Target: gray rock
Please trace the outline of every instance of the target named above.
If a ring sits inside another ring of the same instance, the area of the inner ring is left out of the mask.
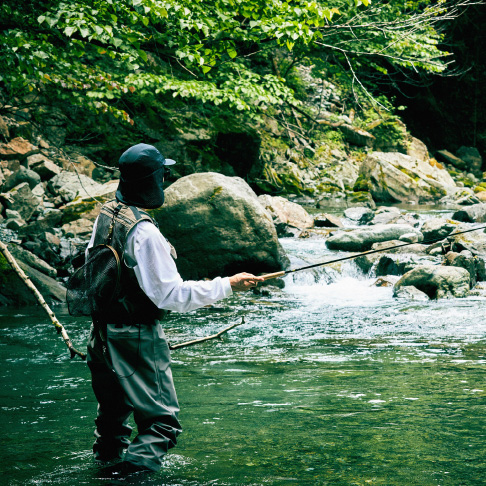
[[[368,181],[371,185],[371,195],[375,201],[388,202],[406,202],[413,201],[421,203],[439,200],[453,190],[456,184],[447,171],[443,168],[401,153],[392,153],[374,152],[366,157],[360,168],[360,177]]]
[[[93,228],[93,221],[84,218],[80,218],[80,219],[67,223],[62,226],[62,230],[63,234],[67,237],[74,237],[85,238],[90,236],[92,232]]]
[[[53,195],[60,196],[64,202],[70,202],[80,195],[91,197],[96,191],[100,190],[101,185],[84,174],[78,174],[73,172],[63,171],[51,179],[48,184],[49,189]]]
[[[10,176],[6,178],[5,182],[2,187],[2,191],[6,192],[24,182],[27,182],[31,190],[32,189],[41,182],[40,176],[35,172],[22,166],[20,166],[18,171],[13,172]]]
[[[287,265],[288,261],[278,241],[275,226],[270,215],[260,203],[257,196],[244,180],[238,177],[228,177],[215,173],[195,173],[178,180],[165,191],[166,202],[161,208],[151,212],[160,224],[164,234],[175,247],[178,253],[177,267],[184,278],[198,278],[228,275],[240,271],[259,273],[278,271]]]
[[[417,243],[404,246],[404,242],[400,240],[389,240],[391,241],[382,242],[373,244],[371,250],[380,250],[387,251],[387,253],[417,254],[422,255],[426,254],[427,247],[425,245]],[[400,245],[400,247],[388,250],[391,247]]]
[[[448,236],[447,240],[447,244],[443,244],[444,249],[448,251],[454,251],[459,253],[464,250],[468,250],[475,256],[481,256],[486,257],[486,234],[484,229],[480,228],[461,235]],[[470,225],[466,224],[461,224],[456,227],[455,234],[463,231],[472,229]]]
[[[467,170],[471,171],[475,174],[481,174],[482,166],[482,158],[477,148],[473,147],[469,147],[461,146],[457,152],[457,156],[465,162]]]
[[[430,299],[428,295],[420,290],[413,286],[404,286],[394,290],[394,296],[397,298],[401,298],[409,300],[418,301],[429,301]]]
[[[27,265],[38,270],[48,276],[54,278],[57,274],[57,270],[55,269],[36,255],[16,244],[9,244],[8,248],[10,252],[18,262],[22,262]]]
[[[35,212],[39,203],[38,199],[34,196],[27,182],[23,182],[6,193],[3,200],[5,206],[9,209],[17,210],[20,214],[23,220],[28,221]]]
[[[289,234],[288,230],[292,228],[300,230],[310,228],[314,226],[314,220],[303,207],[282,197],[266,195],[260,195],[258,200],[262,205],[271,215],[279,236],[283,236]]]
[[[466,222],[486,222],[486,203],[481,203],[479,204],[475,204],[457,211],[453,214],[452,219],[457,221]]]
[[[31,290],[25,284],[11,267],[7,263],[0,253],[0,294],[2,297],[0,305],[37,305],[38,303]],[[42,295],[48,304],[65,301],[65,288],[54,279],[46,275],[37,269],[29,266],[19,259],[18,263],[20,267],[26,274]]]
[[[53,232],[53,228],[57,227],[60,223],[62,218],[62,212],[58,209],[49,211],[43,218],[38,219],[34,222],[29,224],[22,228],[19,232],[19,236],[22,237],[36,238],[38,236],[46,232]]]
[[[429,156],[428,149],[424,142],[414,137],[412,137],[410,142],[407,147],[407,154],[413,158],[425,162],[429,162]]]
[[[22,219],[20,214],[18,211],[10,209],[6,209],[6,217],[9,219]]]
[[[32,170],[36,172],[40,177],[42,181],[46,181],[61,173],[62,169],[53,162],[45,157],[41,156],[43,158],[36,162],[31,164]],[[32,156],[33,157],[39,157],[40,154]]]
[[[435,155],[437,160],[447,163],[452,165],[461,171],[466,169],[467,165],[466,164],[463,160],[458,157],[457,157],[450,152],[446,150],[438,150]]]
[[[394,288],[395,296],[400,288],[408,286],[413,286],[427,294],[432,299],[459,297],[465,297],[469,294],[470,284],[470,274],[466,269],[457,267],[425,265],[417,267],[403,275]]]
[[[339,218],[332,215],[326,214],[319,214],[321,215],[317,215],[314,219],[314,226],[317,227],[343,227],[343,225],[340,219]]]
[[[392,256],[388,255],[381,255],[376,264],[374,271],[376,276],[397,275],[395,276],[403,275],[418,266],[426,264],[432,264],[439,263],[438,260],[431,257],[421,257],[409,254],[396,254]]]
[[[424,241],[431,242],[439,239],[443,239],[453,232],[457,225],[450,222],[444,218],[433,218],[428,220],[422,225],[421,230],[424,237]]]
[[[349,208],[344,211],[344,216],[350,220],[355,221],[359,224],[365,224],[372,220],[374,216],[374,212],[370,208],[366,207],[352,207],[354,208]]]
[[[481,201],[474,195],[466,195],[468,196],[461,197],[455,200],[456,204],[464,206],[469,206],[478,204]]]
[[[409,233],[421,234],[420,232],[408,225],[398,225],[391,224],[387,225],[379,225],[360,228],[347,232],[341,231],[329,238],[326,243],[329,249],[333,249],[347,251],[356,251],[360,252],[370,250],[374,243],[392,240],[399,239],[401,235]]]
[[[475,256],[468,250],[464,250],[459,253],[450,251],[445,255],[443,264],[446,266],[452,266],[464,268],[470,273],[470,283],[471,287],[475,286],[477,281],[483,279],[485,272],[485,263],[482,258]]]
[[[418,243],[422,241],[423,241],[423,236],[422,234],[414,233],[407,233],[403,235],[402,234],[399,238],[399,242],[400,241],[411,243]]]
[[[6,228],[17,232],[21,227],[25,225],[25,222],[21,219],[6,219],[4,223]]]
[[[376,205],[374,200],[372,196],[369,192],[353,192],[346,195],[346,204],[348,208],[357,207],[361,207],[365,206],[371,209],[375,209]]]

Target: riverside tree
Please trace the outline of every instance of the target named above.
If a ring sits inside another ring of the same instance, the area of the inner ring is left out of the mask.
[[[438,28],[443,20],[455,17],[472,0],[434,0],[395,2],[372,0],[156,0],[84,0],[2,2],[0,6],[1,65],[0,84],[4,95],[0,113],[7,112],[12,105],[21,106],[23,102],[51,104],[65,109],[72,107],[132,124],[134,113],[152,108],[164,112],[177,124],[177,106],[209,106],[219,113],[239,113],[240,118],[253,117],[273,106],[298,106],[300,97],[294,74],[300,64],[312,65],[316,76],[339,76],[347,82],[357,101],[368,96],[373,99],[377,80],[385,81],[395,69],[442,73],[447,67],[450,55],[439,47],[443,35]]]

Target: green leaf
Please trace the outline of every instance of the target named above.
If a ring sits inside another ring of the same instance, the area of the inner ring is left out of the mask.
[[[70,27],[66,27],[64,31],[65,35],[68,35],[66,36],[71,37],[73,33],[77,30],[76,27],[68,26]]]
[[[235,48],[231,47],[232,48],[227,49],[227,54],[228,54],[230,58],[234,59],[237,55],[237,50],[236,52]]]
[[[47,18],[43,15],[42,15],[38,17],[37,20],[40,23],[38,24],[42,24],[46,19]]]
[[[205,65],[201,67],[203,73],[205,74],[211,70],[211,67],[206,65]]]
[[[150,25],[149,24],[149,19],[147,17],[143,17],[142,19],[142,23],[146,26]]]

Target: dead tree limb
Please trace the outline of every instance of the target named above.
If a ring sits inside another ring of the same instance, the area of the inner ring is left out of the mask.
[[[172,350],[193,345],[196,344],[221,337],[221,335],[232,329],[245,323],[244,315],[241,321],[233,324],[223,329],[216,334],[201,338],[196,339],[178,344],[168,346]]]
[[[31,280],[20,267],[14,257],[13,257],[4,243],[0,241],[0,250],[13,269],[25,284],[33,293],[39,303],[46,312],[50,318],[57,331],[62,337],[70,352],[71,359],[78,354],[84,361],[86,359],[86,355],[74,348],[70,339],[64,327],[58,320],[54,313],[50,308],[42,295],[32,282]]]

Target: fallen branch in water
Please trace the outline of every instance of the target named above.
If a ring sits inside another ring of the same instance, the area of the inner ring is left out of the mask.
[[[245,323],[244,315],[241,321],[233,324],[225,328],[217,333],[213,335],[185,342],[178,344],[173,345],[169,345],[170,350],[178,349],[184,347],[190,346],[196,344],[221,337],[221,335],[230,330]]]
[[[31,280],[19,266],[14,257],[13,257],[4,243],[0,241],[0,250],[13,269],[30,290],[33,292],[37,300],[49,316],[57,331],[62,337],[70,351],[71,359],[76,355],[80,356],[84,360],[86,359],[86,355],[74,348],[70,339],[64,327],[60,323],[54,313],[50,308],[42,295],[32,282]]]

